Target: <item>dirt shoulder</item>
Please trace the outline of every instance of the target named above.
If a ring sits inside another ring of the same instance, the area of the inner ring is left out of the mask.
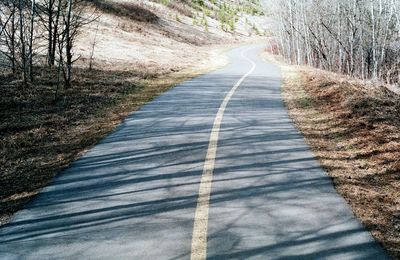
[[[62,89],[58,92],[59,97],[55,99],[54,79],[46,77],[51,74],[44,69],[37,76],[38,84],[31,88],[21,91],[19,84],[11,79],[3,76],[0,80],[5,83],[0,86],[2,93],[0,115],[1,119],[0,130],[1,134],[0,147],[0,225],[5,224],[16,211],[32,198],[60,172],[85,152],[108,134],[130,114],[155,97],[181,82],[223,66],[229,61],[224,54],[231,46],[218,46],[214,45],[196,54],[195,59],[185,61],[186,69],[151,67],[130,67],[126,65],[124,69],[113,69],[104,65],[102,69],[75,69],[72,87],[66,90]]]
[[[331,73],[307,67],[289,66],[274,60],[281,67],[284,79],[282,87],[284,99],[291,117],[303,135],[322,165],[333,179],[336,189],[347,201],[355,214],[378,241],[396,258],[400,258],[400,119],[400,97],[383,87]],[[275,57],[268,56],[264,58],[270,59]]]

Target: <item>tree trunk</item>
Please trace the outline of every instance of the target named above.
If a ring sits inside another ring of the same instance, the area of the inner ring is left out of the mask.
[[[48,26],[47,30],[48,29],[47,33],[48,35],[48,49],[47,60],[48,64],[50,67],[54,65],[54,59],[52,59],[53,47],[53,41],[55,41],[55,38],[53,38],[53,19],[54,15],[53,12],[54,4],[54,0],[49,0],[47,12],[48,14],[48,20],[47,22]]]
[[[17,4],[13,3],[13,7],[11,24],[10,41],[10,48],[11,60],[12,72],[15,77],[17,73],[16,62],[16,55],[15,44],[16,38],[15,40],[16,34],[15,36],[16,28],[16,23],[15,19],[16,15],[16,5]]]
[[[22,67],[22,76],[23,84],[26,88],[27,84],[27,70],[26,51],[26,47],[24,31],[24,15],[23,11],[24,7],[24,2],[23,0],[19,0],[19,23],[20,39],[21,51],[20,51]]]
[[[67,88],[71,87],[71,80],[72,60],[72,49],[71,28],[71,20],[72,4],[72,0],[68,0],[67,9],[66,26],[65,31],[66,29],[66,39],[65,37],[66,43],[66,74],[65,83]]]
[[[31,13],[30,30],[29,49],[29,74],[30,80],[32,83],[34,79],[33,74],[33,46],[34,28],[35,10],[35,0],[31,0]]]

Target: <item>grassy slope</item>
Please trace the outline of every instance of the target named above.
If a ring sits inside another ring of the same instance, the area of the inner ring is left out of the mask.
[[[347,201],[355,214],[371,232],[376,239],[396,258],[400,258],[400,160],[400,97],[382,87],[376,86],[335,74],[306,67],[297,67],[280,64],[284,76],[283,91],[285,101],[289,109],[290,115],[303,134],[324,168],[333,179],[336,189]]]

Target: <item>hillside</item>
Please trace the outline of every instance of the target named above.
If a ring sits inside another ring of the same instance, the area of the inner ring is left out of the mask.
[[[209,49],[208,45],[229,44],[235,44],[246,41],[261,41],[268,29],[268,20],[263,14],[263,10],[258,0],[250,1],[135,1],[130,0],[118,1],[94,0],[90,1],[92,9],[88,12],[100,15],[98,19],[85,28],[79,41],[77,54],[82,56],[82,61],[87,61],[91,53],[93,41],[96,40],[94,55],[97,64],[123,64],[129,64],[151,68],[163,69],[167,68],[177,70],[188,66],[194,62],[201,62]]]

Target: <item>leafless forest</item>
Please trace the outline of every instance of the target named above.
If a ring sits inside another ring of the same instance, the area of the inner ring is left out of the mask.
[[[20,78],[25,87],[34,82],[34,69],[40,65],[47,64],[54,72],[57,79],[57,87],[62,81],[67,88],[71,83],[71,67],[74,62],[73,51],[74,43],[78,34],[80,27],[91,20],[91,18],[83,18],[82,14],[83,8],[82,1],[62,0],[34,0],[30,1],[20,0],[2,0],[0,3],[0,44],[1,66],[10,69],[15,78]]]
[[[323,69],[346,74],[364,79],[379,79],[391,84],[400,82],[399,66],[400,62],[400,43],[399,39],[400,27],[400,1],[394,0],[338,0],[334,1],[322,0],[282,0],[274,3],[274,14],[278,23],[278,51],[285,57],[286,61],[295,64],[307,64]]]

